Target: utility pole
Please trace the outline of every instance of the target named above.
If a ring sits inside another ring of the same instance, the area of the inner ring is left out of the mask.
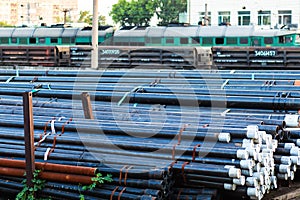
[[[28,27],[30,24],[30,4],[28,1],[27,6],[27,13]]]
[[[69,10],[65,9],[63,10],[64,14],[64,26],[66,23],[66,15],[68,11]]]
[[[64,25],[66,25],[67,19],[67,12],[70,12],[72,10],[70,9],[63,9],[62,11],[64,14]]]
[[[188,14],[188,22],[190,25],[191,21],[191,5],[189,4],[191,4],[190,0],[187,0]]]
[[[93,12],[92,29],[92,47],[91,64],[91,68],[93,69],[97,69],[98,67],[98,0],[93,0]]]
[[[205,2],[205,24],[204,22],[205,26],[208,26],[208,14],[207,5]]]

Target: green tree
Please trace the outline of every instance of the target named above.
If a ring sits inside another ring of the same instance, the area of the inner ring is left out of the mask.
[[[132,0],[130,4],[131,5],[130,14],[130,15],[132,19],[132,23],[135,25],[149,25],[151,19],[155,13],[156,7],[156,3],[155,1],[147,0]]]
[[[0,21],[0,27],[13,27],[13,25],[9,24],[5,21]]]
[[[151,1],[143,0],[131,0],[130,2],[125,0],[119,0],[117,4],[114,4],[110,13],[114,22],[118,23],[122,26],[127,25],[149,25],[150,21],[155,13],[160,21],[159,25],[165,25],[171,23],[179,23],[179,14],[185,12],[186,12],[187,0],[149,0]]]
[[[131,8],[130,3],[125,0],[119,0],[118,3],[113,5],[110,14],[111,15],[114,22],[116,23],[120,23],[121,25],[122,26],[127,25],[131,25],[131,20],[129,19],[130,13],[130,11],[129,11]]]
[[[88,11],[80,11],[80,15],[78,21],[79,22],[84,23],[88,23],[86,24],[92,25],[92,23],[93,15]],[[103,25],[106,24],[106,17],[102,15],[99,15],[98,18],[99,25]]]
[[[150,21],[150,20],[155,13],[156,7],[156,0],[132,0],[129,2],[125,0],[119,0],[117,4],[114,4],[110,13],[114,22],[119,24],[120,22],[121,26],[128,25],[149,25]]]
[[[92,24],[92,13],[91,15],[89,11],[80,11],[78,22],[83,23]]]
[[[106,23],[106,17],[102,15],[99,15],[98,20],[99,25],[105,25]]]
[[[156,11],[157,16],[160,21],[159,25],[166,25],[170,23],[179,23],[179,13],[185,12],[187,8],[187,0],[157,0],[157,13]]]

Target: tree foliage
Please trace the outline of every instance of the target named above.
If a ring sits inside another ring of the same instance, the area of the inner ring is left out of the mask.
[[[185,0],[158,0],[158,4],[157,2],[158,8],[156,13],[158,18],[159,20],[160,18],[160,25],[165,25],[171,23],[179,23],[179,13],[182,13],[186,11],[187,5],[187,1]]]
[[[5,21],[0,21],[0,27],[13,27],[13,25],[9,24]]]
[[[130,19],[130,3],[125,0],[119,0],[118,3],[113,5],[110,14],[111,15],[114,22],[116,23],[120,23],[122,25],[120,26],[128,25],[132,25],[132,21]]]
[[[122,26],[127,25],[149,25],[151,18],[156,14],[158,18],[162,24],[173,22],[179,22],[179,13],[186,11],[187,4],[186,0],[148,0],[150,1],[144,0],[133,0],[129,1],[123,0],[119,0],[117,4],[114,4],[110,13],[114,22],[118,23]]]
[[[86,23],[90,25],[92,25],[92,23],[93,15],[88,11],[80,11],[78,22]],[[106,23],[106,17],[101,15],[99,15],[98,18],[99,25],[105,25]]]
[[[91,15],[89,11],[80,11],[79,16],[78,22],[90,24],[92,23],[92,13]]]
[[[130,15],[132,20],[132,24],[135,25],[149,25],[150,21],[153,16],[155,12],[156,7],[156,3],[155,1],[147,0],[132,0],[130,4]]]

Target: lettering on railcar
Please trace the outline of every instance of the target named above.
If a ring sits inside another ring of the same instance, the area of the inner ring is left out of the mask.
[[[215,60],[214,61],[214,62],[218,62],[223,63],[221,62],[230,63],[237,63],[238,61],[239,60],[234,60],[226,59],[228,60],[222,59],[223,60],[217,59]]]
[[[221,52],[217,52],[216,55],[218,57],[231,57],[231,55],[229,54],[222,54]]]
[[[118,49],[102,49],[101,52],[102,55],[108,54],[109,55],[119,55],[120,54],[120,50]]]
[[[277,51],[275,50],[255,50],[254,53],[256,57],[272,57],[277,55]]]

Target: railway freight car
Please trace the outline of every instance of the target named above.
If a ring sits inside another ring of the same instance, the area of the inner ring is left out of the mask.
[[[230,46],[228,47],[237,46],[241,47],[256,46],[261,46],[268,47],[272,46],[281,47],[300,47],[300,32],[295,29],[264,29],[254,26],[160,26],[156,27],[131,27],[130,29],[126,28],[115,31],[114,36],[105,42],[111,45],[138,46],[206,46],[210,47],[217,46]]]
[[[92,45],[92,29],[89,27],[84,28],[60,27],[37,27],[33,28],[27,27],[16,27],[14,28],[0,28],[0,45],[19,46],[49,46],[66,45],[70,46],[75,45]],[[98,30],[98,42],[101,43],[107,39],[113,36],[114,31],[113,27],[109,26],[100,26]]]
[[[212,64],[212,55],[211,48],[195,47],[142,47],[106,46],[98,46],[98,58],[99,68],[161,68],[166,69],[170,68],[181,69],[199,69],[210,68]],[[64,46],[60,45],[56,46],[30,46],[26,45],[18,46],[8,46],[0,45],[0,66],[34,66],[57,67],[62,67],[89,68],[91,65],[91,47],[86,45],[82,45]]]
[[[99,45],[128,46],[203,46],[207,47],[222,46],[238,46],[242,47],[255,46],[300,47],[300,31],[291,28],[283,29],[262,29],[256,26],[176,26],[161,26],[151,27],[137,26],[123,27],[115,31],[113,27],[109,26],[99,26],[98,39]],[[15,45],[45,46],[68,45],[91,45],[92,41],[92,27],[79,28],[63,27],[37,27],[33,28],[25,27],[17,27],[15,28],[0,28],[0,45]]]

